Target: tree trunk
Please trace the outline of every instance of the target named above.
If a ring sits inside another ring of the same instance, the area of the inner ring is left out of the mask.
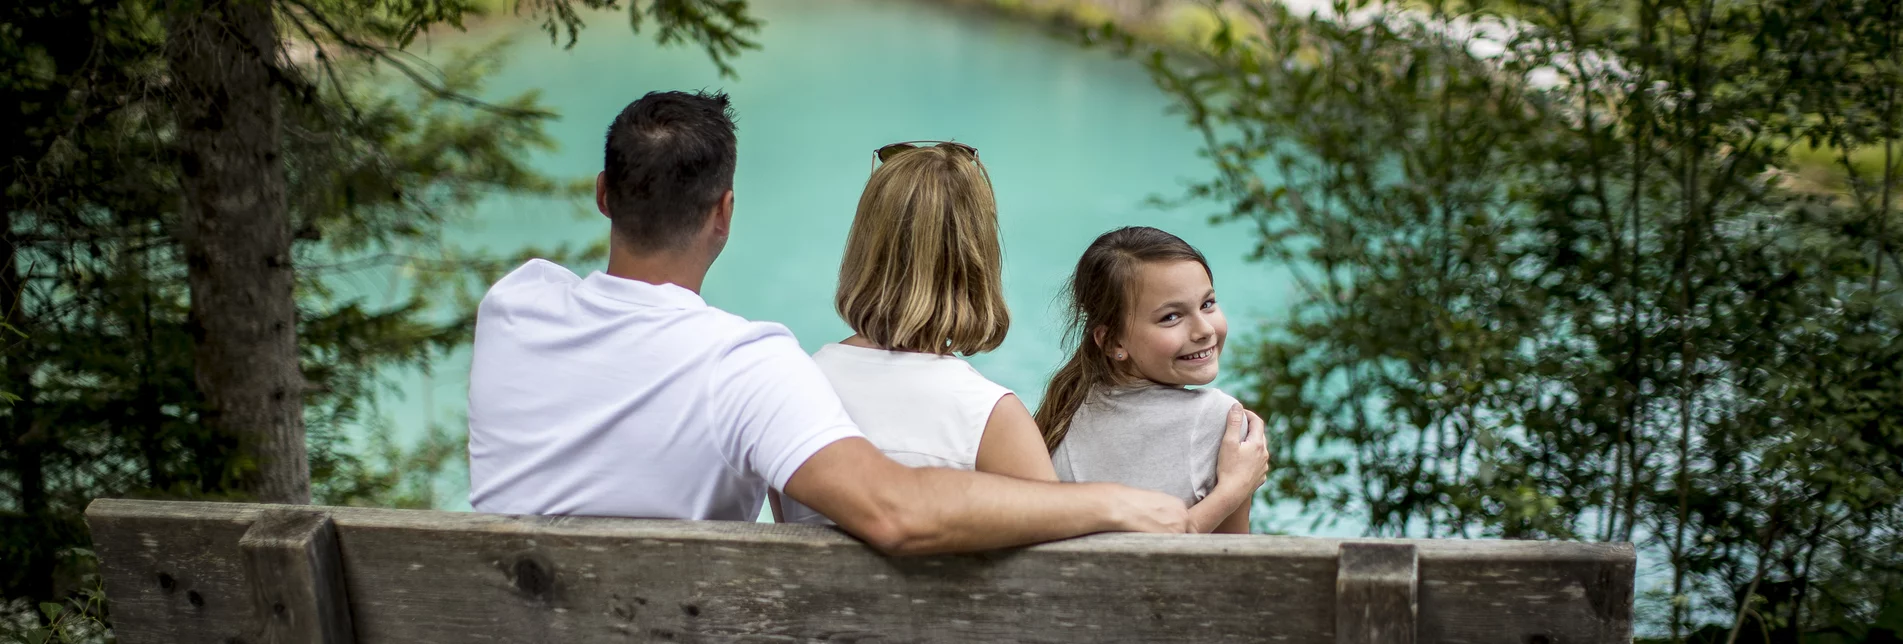
[[[19,519],[25,527],[17,533],[32,541],[44,542],[52,540],[44,459],[47,437],[41,426],[35,403],[37,396],[32,379],[34,371],[33,358],[20,350],[4,351],[4,380],[0,380],[0,389],[20,398],[8,408],[8,422],[0,436],[0,461],[12,469],[18,480]],[[12,226],[14,205],[9,202],[0,205],[0,316],[15,329],[25,329],[25,273],[13,236]],[[8,561],[19,566],[19,570],[0,575],[0,592],[42,601],[53,599],[54,560],[50,552],[28,549]],[[31,342],[8,331],[0,336],[0,346]]]
[[[196,381],[207,403],[204,420],[210,429],[238,440],[241,457],[250,461],[237,486],[260,502],[309,503],[309,476],[301,405],[302,379],[298,361],[285,173],[280,155],[279,42],[271,8],[264,0],[179,0],[168,19],[167,55],[178,106],[181,181],[185,202],[180,231],[188,268]]]

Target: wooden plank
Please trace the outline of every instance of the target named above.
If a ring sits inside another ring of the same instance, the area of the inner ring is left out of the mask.
[[[573,642],[678,641],[1315,642],[1335,642],[1335,582],[1341,540],[1243,535],[1100,535],[1014,550],[971,555],[891,559],[832,529],[804,526],[567,517],[538,517],[327,507],[335,524],[353,623],[360,642]],[[1420,572],[1418,633],[1423,641],[1525,643],[1532,634],[1570,643],[1629,642],[1633,552],[1630,545],[1493,541],[1353,540],[1416,546]],[[241,634],[249,614],[237,540],[265,509],[290,506],[98,500],[88,510],[122,642],[223,641]],[[191,611],[177,598],[189,587],[204,599]],[[165,570],[179,579],[170,592],[151,580]]]
[[[290,511],[274,510],[262,513],[239,541],[249,585],[256,641],[266,644],[351,644],[354,640],[341,561],[329,515],[317,510]]]
[[[1416,643],[1417,596],[1417,548],[1411,544],[1346,542],[1339,545],[1339,565],[1336,583],[1336,640],[1338,644],[1412,644]]]
[[[1420,605],[1419,638],[1425,642],[1516,642],[1520,644],[1567,643],[1576,641],[1631,642],[1635,552],[1629,543],[1603,544],[1533,542],[1584,554],[1599,549],[1601,557],[1559,555],[1516,557],[1476,550],[1432,555],[1427,547],[1421,549],[1418,593]]]
[[[238,543],[262,506],[231,504],[208,514],[172,504],[151,504],[132,501],[100,500],[89,505],[87,519],[113,619],[116,640],[123,644],[169,644],[185,642],[223,644],[241,642],[251,618],[249,593]],[[194,504],[195,509],[216,504]]]

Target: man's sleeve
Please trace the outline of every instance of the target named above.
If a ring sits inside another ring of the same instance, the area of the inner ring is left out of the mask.
[[[788,480],[806,460],[823,447],[841,439],[863,437],[821,371],[783,326],[761,323],[756,332],[744,337],[723,355],[713,370],[711,408],[715,429],[726,433],[721,437],[730,465],[763,477],[775,490],[783,490]]]

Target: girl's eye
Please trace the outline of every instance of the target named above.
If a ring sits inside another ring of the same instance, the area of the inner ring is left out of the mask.
[[[1216,306],[1216,300],[1212,298],[1203,302],[1202,308],[1205,310],[1213,308]]]
[[[1159,322],[1164,323],[1172,322],[1180,318],[1180,314],[1176,313],[1169,313],[1164,316]]]

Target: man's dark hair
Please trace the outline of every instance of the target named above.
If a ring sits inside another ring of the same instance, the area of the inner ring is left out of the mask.
[[[614,233],[641,252],[679,248],[704,224],[707,216],[727,191],[731,190],[736,162],[736,137],[730,100],[725,93],[652,92],[626,106],[607,131],[604,170],[607,208]]]

